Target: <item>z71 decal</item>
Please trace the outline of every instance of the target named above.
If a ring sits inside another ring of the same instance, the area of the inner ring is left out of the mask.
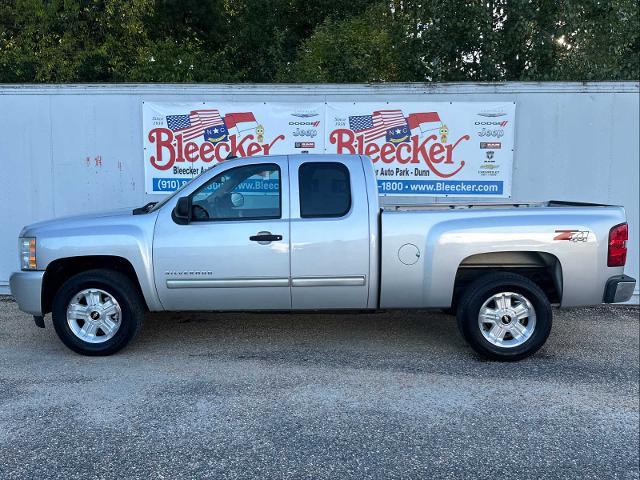
[[[555,233],[557,234],[554,238],[554,240],[562,240],[576,242],[586,242],[588,238],[589,231],[574,230],[556,230]]]

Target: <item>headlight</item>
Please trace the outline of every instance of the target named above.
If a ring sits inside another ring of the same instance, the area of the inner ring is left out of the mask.
[[[36,270],[36,239],[24,237],[19,239],[20,256],[21,266],[22,270]]]

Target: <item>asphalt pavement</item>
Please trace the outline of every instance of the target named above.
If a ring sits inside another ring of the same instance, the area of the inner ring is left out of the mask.
[[[452,318],[437,312],[408,311],[350,314],[264,314],[194,313],[149,315],[138,339],[119,354],[104,358],[82,357],[66,349],[57,338],[47,316],[47,329],[38,329],[8,296],[0,300],[0,479],[199,478],[224,479],[385,479],[389,478],[450,479],[639,479],[639,311],[637,307],[603,307],[557,311],[548,344],[531,359],[509,364],[483,361],[462,341]]]

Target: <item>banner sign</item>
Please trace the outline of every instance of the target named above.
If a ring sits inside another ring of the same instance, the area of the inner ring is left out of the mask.
[[[362,154],[372,159],[378,182],[380,195],[461,196],[510,197],[514,141],[515,104],[502,102],[410,102],[396,103],[368,102],[338,102],[301,104],[253,102],[150,103],[143,102],[143,122],[146,193],[165,193],[173,191],[196,175],[230,156],[238,157],[275,154],[312,153]]]
[[[145,167],[145,188],[147,193],[165,193],[174,191],[187,181],[230,156],[244,157],[248,156],[291,153],[304,151],[309,153],[324,152],[324,104],[307,104],[300,106],[293,104],[276,104],[259,102],[245,103],[201,103],[155,103],[143,102],[143,124]]]
[[[449,196],[510,196],[513,150],[515,103],[438,103],[407,102],[380,105],[380,103],[328,104],[326,110],[328,138],[327,151],[340,154],[351,153],[368,155],[372,160],[378,181],[379,194]]]

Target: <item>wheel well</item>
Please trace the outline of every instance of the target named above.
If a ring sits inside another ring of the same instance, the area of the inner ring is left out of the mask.
[[[545,292],[551,304],[560,304],[562,296],[562,270],[560,261],[554,255],[544,252],[517,251],[510,252],[496,252],[473,255],[464,259],[460,264],[457,271],[454,286],[452,305],[456,304],[458,299],[464,291],[466,286],[482,275],[494,272],[509,272],[518,274],[528,278],[539,286]]]
[[[79,256],[63,258],[54,261],[49,264],[44,274],[42,292],[42,305],[43,313],[47,313],[51,311],[52,304],[54,296],[63,283],[76,274],[89,270],[98,269],[106,269],[119,272],[127,276],[134,284],[137,288],[141,300],[148,311],[135,270],[130,262],[124,258],[116,256]]]

